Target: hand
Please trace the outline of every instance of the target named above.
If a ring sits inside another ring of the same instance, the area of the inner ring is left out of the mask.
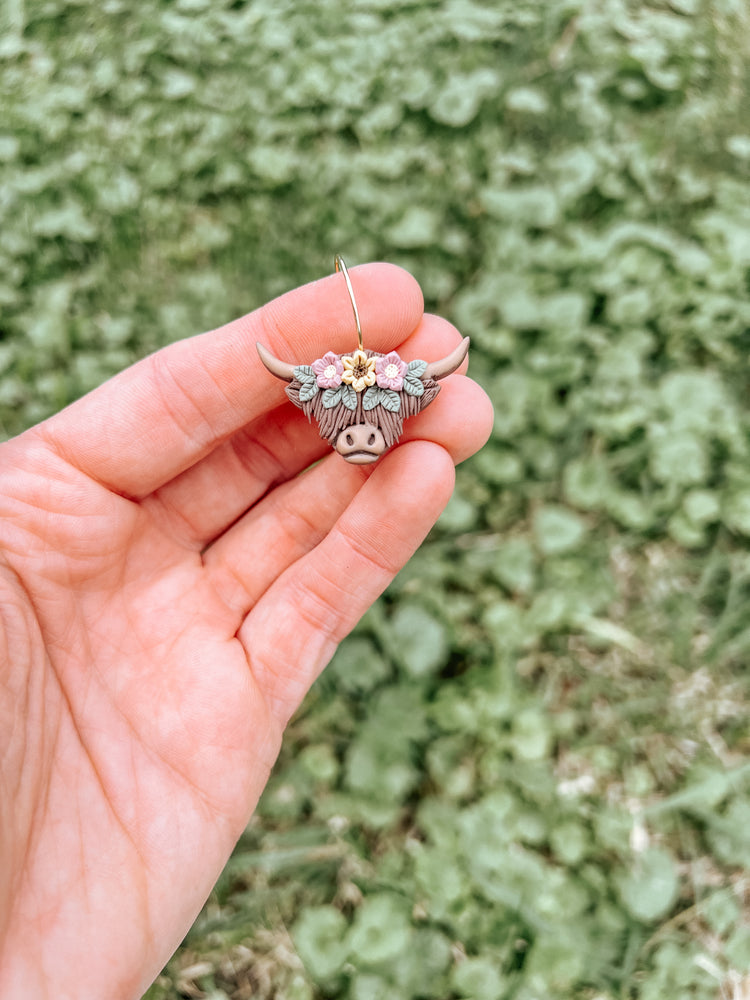
[[[254,346],[260,340],[282,359],[309,359],[350,347],[356,331],[342,277],[330,275],[212,333],[179,342],[138,363],[56,416],[0,447],[0,996],[88,1000],[136,998],[148,987],[192,923],[253,811],[279,749],[284,726],[339,643],[419,545],[452,493],[454,464],[480,447],[490,431],[491,409],[481,389],[460,374],[449,377],[431,408],[406,422],[401,444],[369,468],[349,465],[331,451],[261,365]],[[437,317],[423,316],[420,290],[406,273],[386,264],[351,269],[367,347],[383,351],[403,347],[403,357],[439,358],[458,343],[458,332]]]

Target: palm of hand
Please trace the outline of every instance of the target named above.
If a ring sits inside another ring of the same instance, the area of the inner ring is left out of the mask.
[[[197,899],[182,900],[169,889],[182,878],[192,852],[210,862],[210,874],[192,888],[205,899],[217,868],[240,831],[249,795],[260,793],[281,731],[262,704],[240,642],[231,635],[230,617],[204,573],[199,555],[183,549],[157,527],[147,512],[93,484],[83,514],[70,516],[50,535],[51,513],[32,504],[14,526],[33,548],[35,539],[48,538],[51,565],[36,568],[33,554],[23,576],[4,574],[2,607],[16,669],[25,661],[24,698],[18,709],[27,728],[10,746],[10,758],[17,757],[23,780],[12,807],[16,854],[4,852],[24,910],[9,913],[11,949],[23,949],[23,941],[14,941],[13,929],[34,926],[49,940],[59,938],[55,953],[85,964],[88,973],[110,984],[113,996],[136,995],[144,986],[134,956],[164,960],[152,953],[158,925],[191,918]],[[113,977],[110,957],[96,970],[100,953],[89,934],[79,943],[79,928],[89,923],[104,930],[116,924],[120,947],[130,961]],[[258,786],[238,795],[236,774],[249,774]],[[53,982],[55,969],[38,969]],[[129,982],[128,964],[136,970],[135,982]],[[84,479],[72,472],[66,485]]]
[[[246,388],[247,372],[230,370],[237,339],[254,339],[259,320],[218,331],[210,345],[224,367],[221,395],[215,390],[220,373],[209,372],[205,391],[185,394],[186,374],[206,371],[205,337],[178,345],[138,367],[39,428],[5,445],[0,480],[0,598],[6,675],[0,689],[0,718],[9,735],[0,758],[3,810],[0,826],[0,856],[7,860],[0,888],[4,919],[0,918],[0,966],[4,995],[136,997],[145,988],[177,944],[204,900],[258,800],[289,717],[338,643],[420,542],[451,493],[453,458],[474,450],[487,431],[488,409],[477,406],[476,387],[459,378],[458,392],[474,399],[471,434],[460,444],[433,431],[424,414],[422,437],[383,459],[372,475],[331,455],[301,477],[295,474],[322,454],[318,436],[289,406],[274,410],[279,391],[273,385],[241,409],[231,396]],[[414,290],[405,277],[382,268],[372,279],[372,296],[388,301],[381,286],[400,282],[412,301],[399,322],[382,317],[394,345],[414,329],[413,340],[428,334]],[[134,396],[151,400],[137,421],[117,431]],[[455,341],[455,333],[431,323],[432,345]],[[316,297],[321,311],[322,283],[292,294]],[[319,337],[334,340],[329,316]],[[221,424],[234,404],[233,424]]]

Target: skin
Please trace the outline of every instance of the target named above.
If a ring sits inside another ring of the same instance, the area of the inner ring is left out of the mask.
[[[279,357],[310,359],[349,348],[353,335],[350,303],[341,277],[333,275],[292,292],[216,331],[177,343],[139,363],[54,417],[0,447],[0,996],[90,1000],[138,998],[166,963],[203,904],[258,801],[292,713],[339,643],[418,547],[452,494],[454,465],[482,446],[491,429],[491,406],[481,389],[461,374],[450,375],[432,406],[406,423],[402,443],[372,466],[350,466],[330,450],[260,363],[254,343],[261,340]],[[351,271],[367,344],[376,350],[432,359],[450,352],[460,336],[447,322],[424,314],[421,293],[411,276],[390,265],[372,264]]]

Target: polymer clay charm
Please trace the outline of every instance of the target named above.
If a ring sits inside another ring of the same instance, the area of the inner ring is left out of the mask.
[[[364,349],[358,311],[347,269],[342,257],[336,254],[334,267],[344,275],[354,314],[358,338],[358,350],[342,355],[329,351],[309,364],[293,364],[276,359],[260,342],[256,345],[261,360],[270,373],[287,382],[286,396],[311,419],[315,419],[322,437],[347,461],[354,464],[368,464],[375,461],[398,440],[402,432],[404,419],[418,413],[433,401],[441,389],[438,382],[456,370],[466,357],[469,345],[468,336],[445,358],[429,363],[420,359],[405,361],[394,351],[384,354]]]

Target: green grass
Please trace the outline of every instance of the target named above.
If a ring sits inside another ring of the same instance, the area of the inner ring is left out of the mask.
[[[194,928],[149,995],[150,1000],[184,997],[387,1000],[634,1000],[737,998],[750,991],[748,699],[750,488],[748,382],[750,258],[750,18],[743,5],[724,0],[513,2],[366,0],[306,3],[144,0],[141,4],[14,0],[0,22],[0,429],[8,436],[60,407],[143,353],[246,312],[284,289],[327,272],[337,250],[351,263],[380,257],[407,266],[423,284],[428,302],[472,336],[472,371],[492,395],[498,419],[488,447],[460,470],[456,495],[433,535],[340,651],[294,720],[262,804]]]

